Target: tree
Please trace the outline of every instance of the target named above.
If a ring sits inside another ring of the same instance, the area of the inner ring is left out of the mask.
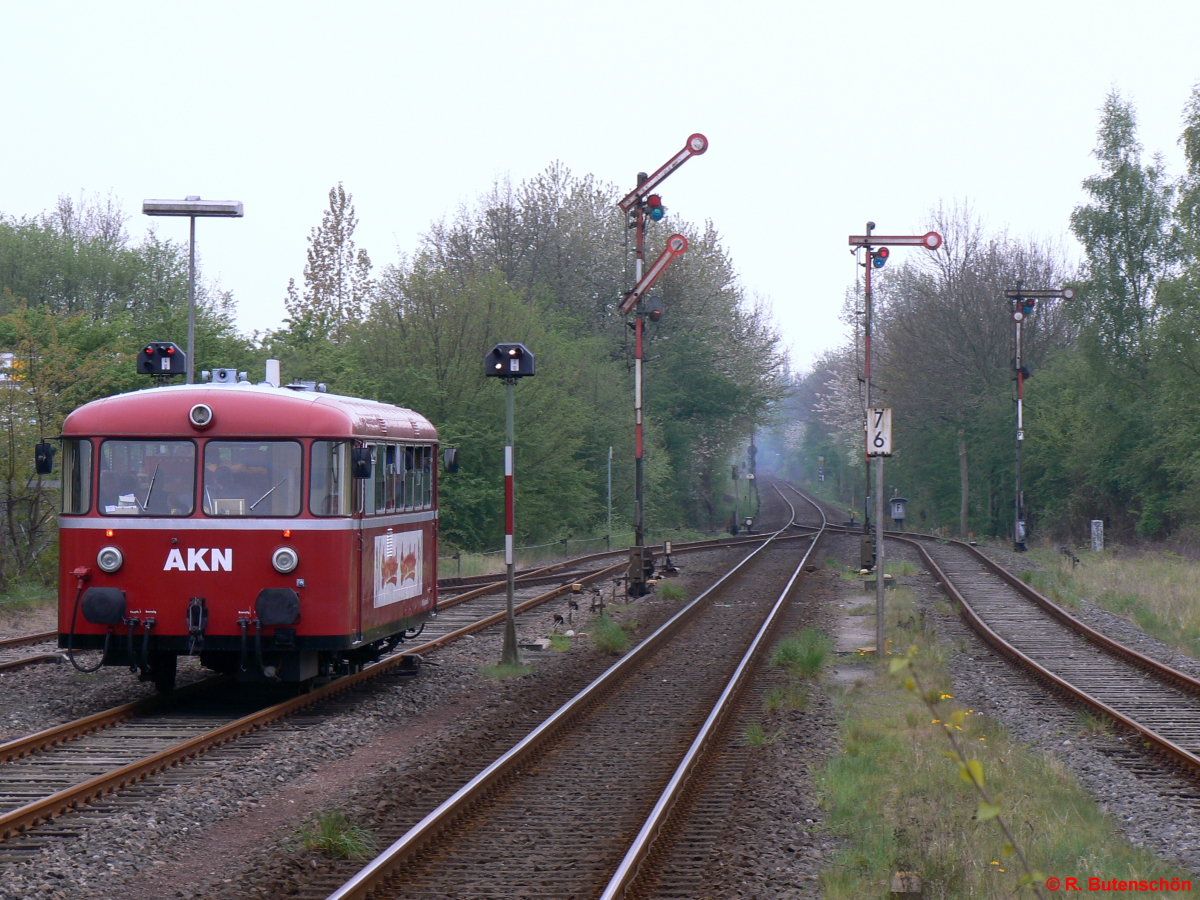
[[[1106,97],[1094,155],[1101,163],[1101,173],[1084,180],[1083,185],[1093,202],[1077,207],[1071,215],[1071,228],[1084,247],[1086,289],[1079,300],[1084,322],[1084,344],[1099,374],[1112,372],[1122,380],[1144,376],[1149,347],[1147,341],[1154,318],[1153,295],[1158,282],[1170,272],[1174,256],[1172,209],[1173,188],[1167,179],[1161,156],[1156,154],[1151,164],[1143,164],[1133,105],[1114,90]]]
[[[364,313],[371,289],[371,261],[366,251],[356,247],[352,237],[358,223],[351,197],[340,182],[329,191],[329,206],[323,213],[320,226],[313,228],[308,239],[307,261],[304,270],[304,291],[298,291],[294,279],[289,281],[285,303],[292,330],[317,339],[330,338],[337,342],[345,338],[349,324],[360,320]]]
[[[1004,292],[1021,282],[1030,287],[1057,287],[1065,278],[1065,267],[1054,252],[1033,244],[1018,244],[1003,233],[988,236],[969,208],[938,209],[930,225],[946,239],[937,254],[911,254],[904,266],[883,278],[877,296],[880,339],[878,357],[880,401],[893,408],[897,431],[906,435],[894,467],[894,478],[906,474],[914,484],[947,484],[947,469],[957,474],[957,522],[960,535],[971,531],[972,510],[980,528],[1001,532],[1011,504],[1014,417],[1013,324]],[[1045,303],[1023,326],[1023,363],[1037,370],[1050,355],[1070,344],[1071,330],[1060,306]],[[984,503],[973,502],[972,481],[981,481]],[[935,503],[942,514],[949,497],[945,492]],[[918,498],[928,504],[934,497]]]

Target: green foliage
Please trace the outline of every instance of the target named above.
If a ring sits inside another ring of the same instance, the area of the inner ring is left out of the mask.
[[[771,688],[764,697],[764,707],[768,713],[775,713],[788,710],[801,711],[807,708],[809,698],[808,687],[803,684],[790,683],[785,686]]]
[[[625,630],[614,620],[608,615],[592,618],[589,628],[589,634],[595,647],[601,651],[608,654],[618,656],[626,652],[629,647],[629,638]]]
[[[571,641],[567,635],[555,633],[549,636],[550,646],[552,650],[559,652],[564,652],[570,649]]]
[[[771,665],[780,668],[784,668],[793,678],[810,679],[817,675],[833,648],[832,642],[823,632],[810,627],[797,634],[784,639],[775,648],[771,657]]]
[[[296,835],[299,845],[306,850],[319,850],[334,859],[369,859],[378,852],[378,842],[372,833],[362,827],[352,824],[344,813],[333,811],[323,811],[300,827]]]
[[[743,736],[743,741],[746,746],[753,747],[763,747],[774,743],[782,737],[784,732],[782,728],[770,734],[765,731],[761,724],[757,723],[751,723],[747,727]]]
[[[1162,864],[1149,851],[1131,846],[1078,782],[1052,758],[1012,743],[1000,727],[973,711],[959,707],[943,688],[925,691],[922,685],[948,683],[945,668],[925,655],[932,646],[920,637],[916,656],[903,655],[892,664],[898,671],[849,690],[839,701],[844,717],[838,733],[842,752],[831,757],[818,776],[818,788],[828,828],[845,842],[821,876],[822,896],[835,900],[876,896],[895,871],[915,871],[922,879],[927,897],[1010,898],[1028,875],[1071,873],[1085,884],[1088,877],[1121,878],[1128,872],[1158,870]],[[1008,816],[1014,820],[1007,835],[998,827]],[[1018,852],[1030,863],[1025,876]]]
[[[518,663],[514,664],[501,663],[482,667],[478,670],[482,676],[491,680],[501,682],[516,678],[524,677],[533,673],[534,669],[531,665]]]
[[[656,594],[662,599],[672,601],[682,601],[687,599],[687,592],[679,585],[670,581],[663,581],[656,586]]]

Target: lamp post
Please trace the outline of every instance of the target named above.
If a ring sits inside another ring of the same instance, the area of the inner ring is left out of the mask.
[[[1021,483],[1022,453],[1024,436],[1023,419],[1023,384],[1030,371],[1022,363],[1022,325],[1034,310],[1038,299],[1060,299],[1068,302],[1075,298],[1075,292],[1073,288],[1031,290],[1023,288],[1023,282],[1018,280],[1016,290],[1005,290],[1005,297],[1011,301],[1011,314],[1015,324],[1014,363],[1017,384],[1014,519],[1013,542],[1015,551],[1026,551],[1026,514]]]
[[[195,221],[197,217],[244,217],[242,201],[205,201],[194,195],[190,195],[184,200],[144,200],[142,212],[150,216],[186,216],[190,219],[189,240],[188,331],[186,357],[186,383],[194,383],[195,277]]]

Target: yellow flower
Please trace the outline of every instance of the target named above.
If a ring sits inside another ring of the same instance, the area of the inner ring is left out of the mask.
[[[985,737],[981,737],[977,740],[981,741],[985,741]]]
[[[998,861],[991,861],[991,865],[997,866],[999,865]]]
[[[946,693],[942,693],[939,698],[943,700],[948,699],[953,699],[953,695],[948,694]]]
[[[941,723],[940,719],[934,718],[936,719],[932,719],[931,724],[936,724]]]

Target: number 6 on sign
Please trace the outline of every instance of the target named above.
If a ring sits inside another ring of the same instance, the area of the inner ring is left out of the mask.
[[[891,429],[892,411],[889,407],[885,409],[869,409],[868,414],[867,439],[867,457],[892,456],[892,442]]]

